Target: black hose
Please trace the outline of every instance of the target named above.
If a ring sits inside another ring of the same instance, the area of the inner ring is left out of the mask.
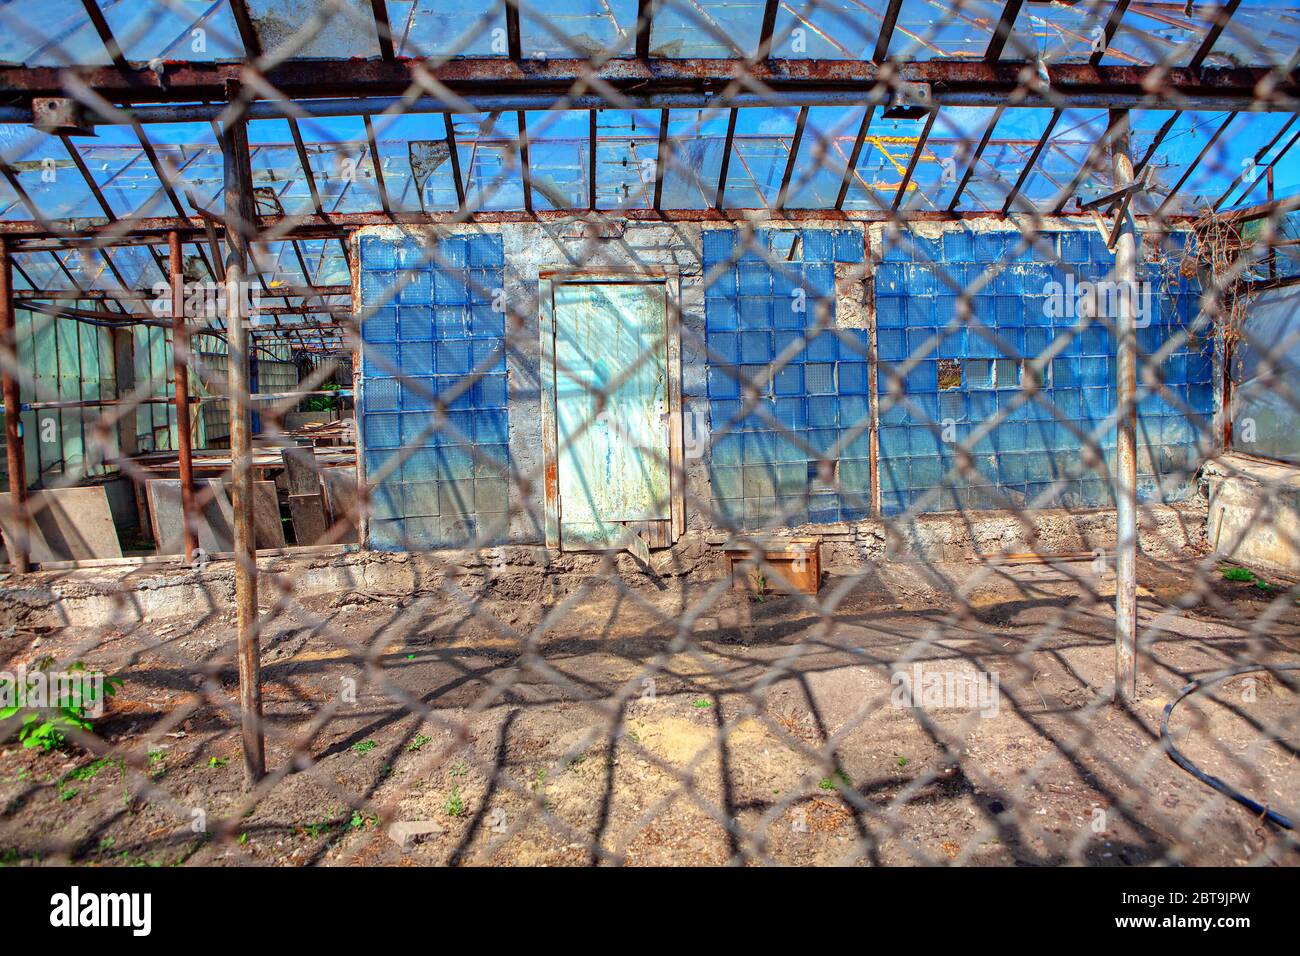
[[[1300,670],[1300,664],[1262,666],[1253,664],[1226,670],[1194,681],[1186,685],[1175,699],[1164,707],[1161,724],[1161,742],[1175,763],[1204,783],[1247,808],[1253,813],[1287,829],[1295,830],[1292,820],[1248,797],[1218,778],[1201,771],[1174,746],[1170,737],[1168,726],[1169,718],[1175,706],[1188,696],[1202,688],[1239,674],[1262,671]]]

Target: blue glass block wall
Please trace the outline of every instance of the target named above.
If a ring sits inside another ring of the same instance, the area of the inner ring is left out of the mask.
[[[703,254],[711,446],[710,478],[713,510],[730,525],[752,529],[770,525],[785,513],[783,524],[828,523],[865,517],[870,513],[870,467],[867,431],[841,451],[837,465],[837,485],[818,481],[817,456],[832,449],[846,430],[869,417],[867,330],[825,331],[810,338],[789,363],[777,367],[774,359],[799,340],[817,317],[816,297],[834,297],[835,263],[863,261],[863,236],[860,230],[770,230],[757,233],[757,243],[769,250],[767,256],[749,247],[738,248],[738,234],[730,230],[706,230],[703,234]],[[758,401],[779,427],[754,410],[743,415],[742,382],[765,382]],[[773,269],[768,260],[787,262],[786,269]]]
[[[491,542],[484,529],[503,527],[507,506],[509,457],[504,313],[493,309],[494,290],[502,288],[504,260],[501,236],[478,235],[443,239],[437,247],[442,263],[429,264],[415,239],[363,236],[360,241],[361,307],[379,307],[363,325],[363,364],[360,414],[367,476],[375,475],[406,448],[411,454],[371,491],[370,547],[382,550],[414,550]],[[468,378],[472,384],[448,403],[448,427],[426,434],[433,421],[434,396],[450,393]],[[408,283],[393,293],[400,280]]]
[[[971,299],[971,325],[945,334],[937,348],[905,376],[903,390],[912,405],[887,407],[887,366],[901,364],[957,315],[957,293],[937,275],[941,268],[963,289],[974,284],[990,266],[1015,253],[1020,234],[952,232],[932,241],[917,237],[887,247],[875,275],[880,401],[880,481],[883,513],[991,508],[1040,500],[1043,506],[1113,507],[1109,480],[1080,464],[1081,441],[1044,403],[1091,435],[1114,409],[1116,360],[1115,338],[1106,324],[1095,322],[1076,335],[1051,363],[1041,400],[1017,405],[1024,368],[1009,352],[1032,358],[1044,351],[1057,335],[1078,323],[1074,315],[1051,316],[1045,306],[1049,282],[1104,280],[1115,262],[1100,236],[1083,232],[1045,233],[1061,263],[1039,248],[1023,251]],[[1177,499],[1192,492],[1190,480],[1165,480],[1193,460],[1198,428],[1171,400],[1152,395],[1139,402],[1139,497],[1144,501]],[[1154,266],[1144,264],[1138,279],[1153,282],[1149,325],[1138,330],[1139,349],[1151,354],[1195,318],[1199,290],[1181,280],[1162,284]],[[1206,422],[1212,412],[1213,339],[1204,333],[1183,344],[1163,367],[1169,391]],[[1008,417],[972,448],[977,479],[959,475],[940,485],[955,461],[948,437],[964,443],[973,430],[1005,409]],[[1115,430],[1110,426],[1099,439],[1108,468],[1114,466]],[[1006,343],[1006,351],[973,329],[984,325]],[[1065,479],[1054,497],[1040,498],[1057,479]]]

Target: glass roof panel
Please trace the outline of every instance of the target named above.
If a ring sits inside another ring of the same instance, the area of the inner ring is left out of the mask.
[[[783,176],[788,164],[792,141],[799,111],[791,108],[763,107],[739,110],[726,182],[723,207],[728,208],[771,208],[777,201]]]
[[[889,0],[823,0],[817,4],[797,1],[778,6],[773,35],[772,56],[778,58],[871,59],[880,29]]]
[[[370,0],[338,0],[348,7],[349,12],[337,11],[320,4],[308,4],[306,11],[301,0],[246,0],[249,12],[264,52],[273,56],[291,56],[296,59],[347,58],[377,58],[379,54],[378,36]]]
[[[749,56],[757,49],[765,5],[764,0],[664,0],[656,9],[650,39],[651,55],[656,56],[687,58],[724,58]]]
[[[1190,61],[1213,22],[1214,13],[1222,6],[1217,0],[1202,2],[1190,0],[1186,5],[1161,2],[1134,2],[1130,4],[1102,62],[1107,63],[1122,62],[1120,54],[1127,54],[1142,63],[1164,63],[1170,66],[1184,66]],[[1207,65],[1225,65],[1222,61],[1214,62],[1212,58]]]
[[[961,197],[959,208],[989,211],[1000,210],[1050,121],[1052,110],[1044,108],[1005,109],[994,130],[993,136],[973,169],[967,186]]]
[[[1176,184],[1191,165],[1195,166],[1168,208],[1170,212],[1197,212],[1216,203],[1243,173],[1251,175],[1252,182],[1259,171],[1255,157],[1259,150],[1272,140],[1289,118],[1286,114],[1238,114],[1205,155],[1197,161],[1205,145],[1228,118],[1226,113],[1183,114],[1192,118],[1187,127],[1172,130],[1161,145],[1153,164],[1156,168],[1161,196]]]
[[[589,114],[585,111],[532,111],[526,117],[529,147],[529,169],[534,209],[586,208],[589,204]]]
[[[1046,62],[1085,62],[1104,39],[1104,27],[1115,5],[1114,0],[1087,0],[1071,4],[1031,2],[1022,6],[1002,56],[1004,60],[1028,60],[1040,57]],[[1132,60],[1125,54],[1120,60]]]
[[[13,0],[0,6],[0,62],[37,66],[56,66],[73,64],[106,65],[111,62],[103,43],[91,24],[81,0]],[[124,4],[130,0],[116,0]]]
[[[1035,165],[1022,187],[1019,196],[1032,203],[1042,211],[1050,211],[1063,199],[1068,200],[1088,186],[1088,176],[1076,186],[1075,181],[1083,166],[1088,162],[1095,144],[1102,141],[1108,128],[1108,115],[1106,110],[1071,110],[1064,110]],[[1108,183],[1111,177],[1108,170],[1091,178],[1100,181],[1102,175]]]
[[[517,146],[519,128],[516,114],[512,113],[458,114],[454,119],[462,175],[466,176],[466,201],[471,208],[491,210],[517,210],[523,208],[523,186]]]
[[[609,209],[648,208],[653,205],[657,165],[660,112],[650,110],[600,110],[598,114],[596,164],[597,208]]]
[[[1002,0],[967,0],[959,6],[937,0],[903,0],[889,50],[890,57],[915,60],[949,57],[975,59],[983,56],[1004,7]]]
[[[993,108],[969,108],[945,107],[940,109],[912,177],[913,186],[900,204],[900,208],[914,210],[946,210],[969,163],[973,151],[994,113]]]
[[[554,5],[526,7],[521,11],[521,46],[524,57],[535,57],[539,54],[555,57],[587,57],[595,55],[630,55],[633,51],[637,21],[638,0],[568,0],[563,6]]]
[[[668,150],[665,160],[663,204],[666,208],[703,209],[712,206],[715,200],[729,114],[727,110],[679,109],[670,112]]]
[[[814,107],[809,110],[799,154],[791,181],[786,205],[790,208],[833,208],[843,181],[845,168],[865,111],[863,107],[844,109],[837,107]]]
[[[1209,65],[1280,63],[1300,47],[1300,4],[1295,0],[1243,0],[1206,60]]]
[[[504,4],[497,0],[461,0],[453,4],[432,0],[392,0],[387,5],[395,52],[399,56],[502,56],[508,52],[505,30]]]
[[[846,210],[889,210],[900,186],[925,124],[924,118],[884,118],[878,109],[872,118],[844,204]],[[909,182],[907,190],[909,196],[920,189],[915,182]]]
[[[243,57],[244,51],[228,0],[145,0],[108,2],[101,0],[101,7],[109,27],[128,61],[146,62],[152,59],[200,61],[227,60]]]
[[[14,172],[24,192],[45,218],[103,218],[104,214],[62,143],[56,138],[20,125],[0,124],[0,156]],[[32,213],[6,179],[0,179],[0,218],[32,220]]]

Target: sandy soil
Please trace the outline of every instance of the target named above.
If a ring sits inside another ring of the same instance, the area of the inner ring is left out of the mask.
[[[1001,566],[882,564],[857,577],[831,568],[817,603],[783,595],[757,600],[716,582],[620,588],[596,581],[556,603],[507,569],[458,589],[416,596],[351,593],[277,610],[262,635],[269,778],[251,794],[244,787],[230,616],[154,622],[126,634],[13,629],[0,642],[6,669],[46,657],[82,661],[126,681],[88,742],[46,755],[9,743],[0,750],[0,852],[9,863],[293,865],[851,863],[1005,865],[1083,863],[1098,865],[1295,863],[1300,857],[1286,834],[1177,768],[1159,745],[1161,712],[1188,681],[1238,664],[1300,664],[1300,609],[1293,598],[1195,570],[1193,558],[1176,566],[1144,561],[1140,569],[1142,645],[1138,700],[1131,708],[1113,705],[1113,576],[1096,577],[1088,562]],[[1181,703],[1170,720],[1174,742],[1197,764],[1292,818],[1300,808],[1299,707],[1300,672],[1235,676]],[[893,673],[980,675],[999,684],[991,706],[899,706]],[[403,847],[389,835],[390,825],[415,822],[432,831]]]

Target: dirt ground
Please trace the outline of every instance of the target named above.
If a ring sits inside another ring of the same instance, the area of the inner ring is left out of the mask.
[[[1296,863],[1300,856],[1287,835],[1178,768],[1159,745],[1161,713],[1189,680],[1245,663],[1300,663],[1300,611],[1293,597],[1222,578],[1213,562],[1199,575],[1191,558],[1176,564],[1142,561],[1139,577],[1142,654],[1136,705],[1114,706],[1113,575],[1096,577],[1090,563],[975,565],[878,564],[859,578],[831,568],[818,600],[752,596],[704,581],[665,588],[582,585],[561,600],[545,598],[535,579],[510,574],[420,595],[350,593],[298,603],[287,597],[261,635],[269,778],[250,794],[244,788],[231,614],[154,622],[128,632],[10,629],[0,643],[6,669],[50,655],[100,669],[126,682],[88,743],[46,754],[7,743],[0,752],[0,854],[7,863],[291,865],[840,863],[1009,865],[1083,863],[1098,865]],[[1173,741],[1196,764],[1293,818],[1300,803],[1300,707],[1287,673],[1234,676],[1182,702],[1171,719]],[[997,676],[992,707],[899,705],[895,672]],[[404,847],[389,833],[393,824],[422,824]]]

